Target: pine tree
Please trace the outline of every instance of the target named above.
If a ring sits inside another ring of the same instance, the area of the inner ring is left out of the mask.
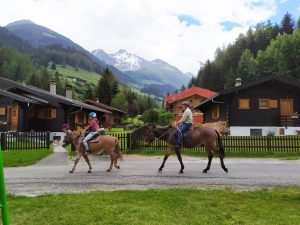
[[[293,19],[292,15],[287,12],[284,16],[281,22],[281,32],[283,33],[292,34],[294,30],[295,26],[294,17]]]
[[[181,87],[180,91],[184,91],[186,88],[184,84],[181,86]]]
[[[99,80],[97,87],[96,93],[96,97],[100,99],[98,100],[102,103],[109,105],[111,104],[112,97],[112,93],[110,85],[108,81],[103,76],[103,78]]]
[[[52,61],[51,68],[52,70],[56,70],[56,64],[53,62]]]
[[[88,99],[93,100],[94,98],[94,96],[92,88],[90,84],[88,82],[85,86],[85,88],[84,99]]]

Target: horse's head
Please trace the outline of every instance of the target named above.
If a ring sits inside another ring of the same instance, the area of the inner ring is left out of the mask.
[[[66,134],[63,141],[63,146],[64,148],[68,146],[68,145],[73,143],[74,145],[74,141],[76,141],[79,137],[81,134],[77,132],[73,131],[73,132],[70,130],[65,131]]]
[[[156,126],[152,124],[149,124],[145,126],[146,130],[144,137],[144,144],[145,146],[149,146],[155,139],[156,137],[153,131],[154,128],[155,130]]]

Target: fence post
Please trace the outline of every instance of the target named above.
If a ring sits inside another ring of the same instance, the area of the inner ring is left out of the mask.
[[[130,149],[131,149],[131,139],[132,141],[131,137],[131,133],[128,132],[127,135],[127,149],[125,150]]]
[[[1,144],[0,146],[0,177],[1,199],[1,205],[2,219],[3,225],[9,225],[8,212],[8,210],[6,198],[6,192],[5,183],[3,167],[3,162],[2,153]],[[1,136],[2,138],[2,133]]]
[[[267,149],[269,153],[271,150],[271,136],[267,136]]]
[[[47,143],[47,149],[50,150],[50,133],[51,132],[47,131],[47,136],[46,134],[47,141],[46,139]]]
[[[5,133],[1,133],[1,144],[0,142],[2,149],[1,147],[1,152],[3,148],[4,151],[5,149],[6,151],[6,142],[5,138],[6,134]]]

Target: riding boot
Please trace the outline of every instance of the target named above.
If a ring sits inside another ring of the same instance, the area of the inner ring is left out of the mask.
[[[175,152],[179,152],[181,149],[181,144],[177,144],[174,148]]]

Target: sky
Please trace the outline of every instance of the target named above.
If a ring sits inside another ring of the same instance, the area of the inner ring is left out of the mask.
[[[184,72],[191,72],[196,74],[200,67],[207,59],[213,60],[217,48],[222,48],[235,41],[240,33],[245,33],[248,29],[260,23],[268,21],[279,24],[285,13],[289,12],[297,21],[300,15],[300,0],[167,0],[20,0],[0,0],[0,26],[5,26],[10,23],[18,20],[27,19],[35,23],[49,28],[65,36],[90,51],[97,49],[102,49],[108,53],[114,53],[120,49],[124,49],[148,60],[161,59],[175,66]]]

